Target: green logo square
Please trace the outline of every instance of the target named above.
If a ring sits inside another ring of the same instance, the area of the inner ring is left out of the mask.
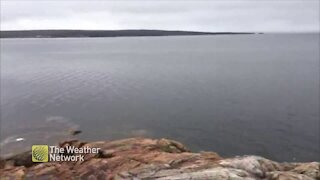
[[[48,162],[49,149],[48,145],[33,145],[32,148],[32,162]]]

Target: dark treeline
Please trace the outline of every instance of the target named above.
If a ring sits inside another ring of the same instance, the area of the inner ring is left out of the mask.
[[[174,31],[154,30],[23,30],[19,31],[0,31],[0,37],[3,38],[55,38],[78,37],[113,37],[136,36],[169,36],[190,35],[212,35],[235,34],[252,34],[254,33],[249,33],[227,32],[206,32],[184,31]]]

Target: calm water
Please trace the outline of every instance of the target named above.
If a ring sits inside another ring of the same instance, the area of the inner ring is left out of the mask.
[[[79,128],[84,131],[79,137],[86,140],[101,140],[137,136],[173,138],[182,142],[195,151],[202,150],[213,150],[224,156],[251,154],[261,155],[275,160],[286,161],[319,161],[320,146],[319,131],[319,34],[272,34],[264,35],[158,37],[102,38],[38,39],[1,39],[1,125],[2,155],[19,146],[29,147],[33,143],[52,143],[66,136],[68,129]],[[13,142],[17,138],[25,138],[19,142]]]

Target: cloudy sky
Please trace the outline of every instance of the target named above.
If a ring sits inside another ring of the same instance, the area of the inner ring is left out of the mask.
[[[101,30],[126,29],[154,29],[208,31],[219,32],[223,31],[260,32],[319,32],[319,0],[255,0],[194,0],[173,0],[169,1],[159,0],[150,0],[140,1],[136,0],[100,1],[81,1],[71,0],[67,1],[57,0],[48,1],[44,0],[25,1],[21,0],[1,0],[1,30],[42,29],[97,29]]]

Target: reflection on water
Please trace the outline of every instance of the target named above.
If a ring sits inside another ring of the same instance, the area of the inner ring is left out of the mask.
[[[310,161],[319,160],[319,71],[319,34],[267,34],[262,35],[156,37],[41,39],[1,39],[1,136],[4,152],[37,143],[54,143],[66,136],[69,128],[79,128],[84,132],[78,137],[85,140],[106,140],[136,136],[161,137],[171,138],[182,142],[193,150],[213,150],[224,156],[231,156],[245,154],[254,154],[280,161]]]

